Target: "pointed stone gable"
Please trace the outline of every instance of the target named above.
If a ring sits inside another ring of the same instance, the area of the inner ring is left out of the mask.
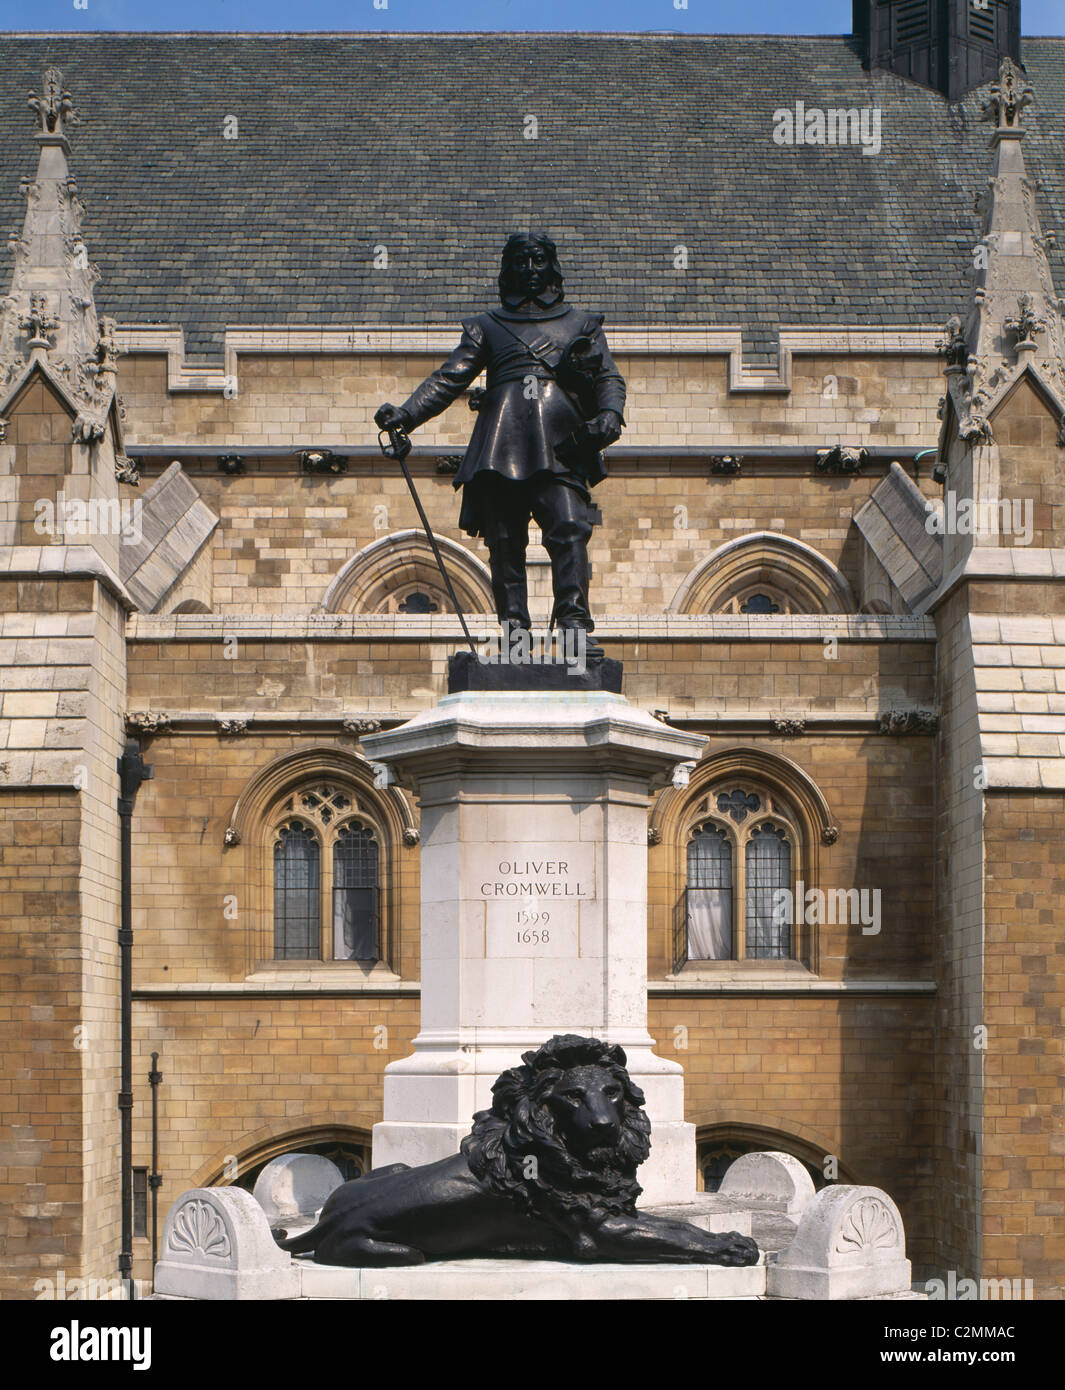
[[[198,491],[178,462],[173,462],[142,497],[141,538],[137,543],[123,545],[120,555],[121,578],[131,596],[144,612],[153,611],[186,571],[218,524],[219,519],[201,499]]]
[[[975,287],[972,306],[965,326],[957,316],[948,321],[945,339],[948,390],[962,440],[991,441],[991,414],[1025,371],[1030,369],[1039,379],[1059,420],[1065,418],[1065,333],[1061,301],[1056,294],[1047,252],[1051,240],[1043,235],[1036,206],[1036,188],[1026,169],[1022,146],[1026,132],[1022,113],[1033,102],[1032,90],[1010,59],[1006,59],[981,114],[995,124],[991,142],[995,160],[986,190],[977,197],[977,207],[984,212],[983,234],[974,251]]]
[[[70,147],[65,130],[78,119],[58,68],[46,69],[40,95],[31,95],[28,106],[37,114],[39,158],[36,177],[20,184],[28,205],[21,237],[14,238],[15,264],[9,293],[0,304],[0,416],[4,415],[36,368],[49,380],[74,414],[73,438],[86,443],[103,438],[115,391],[116,350],[113,319],[97,319],[93,290],[99,272],[90,261],[81,231],[81,206],[68,165]]]
[[[913,609],[938,588],[942,577],[942,541],[928,526],[930,509],[920,491],[897,462],[893,462],[889,472],[854,516],[856,526],[906,603]]]

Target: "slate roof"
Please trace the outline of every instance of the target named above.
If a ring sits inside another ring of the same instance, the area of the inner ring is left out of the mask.
[[[0,36],[0,224],[21,225],[20,175],[33,173],[35,153],[26,99],[47,60],[61,66],[83,121],[72,133],[72,164],[85,206],[85,239],[102,273],[96,305],[122,322],[181,325],[191,357],[218,359],[224,325],[446,324],[494,299],[494,278],[505,233],[532,223],[558,240],[570,297],[606,312],[608,324],[742,325],[753,361],[773,351],[780,324],[936,324],[969,301],[971,248],[979,232],[971,201],[988,176],[988,126],[977,119],[980,93],[953,107],[937,94],[890,75],[864,72],[852,38],[640,35],[106,35]],[[1061,244],[1052,254],[1058,289],[1065,292],[1065,40],[1027,39],[1022,53],[1037,96],[1024,153],[1041,184],[1039,215]],[[773,111],[799,100],[821,108],[877,105],[882,111],[883,151],[773,144]],[[0,237],[0,284],[10,276],[11,256]],[[673,269],[673,248],[689,248],[689,269]],[[537,116],[539,139],[523,138],[525,116]],[[228,115],[239,119],[239,139],[222,139]],[[377,244],[388,248],[389,269],[372,267]]]

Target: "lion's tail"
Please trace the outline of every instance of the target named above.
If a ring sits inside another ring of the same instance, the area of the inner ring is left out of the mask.
[[[282,1249],[294,1254],[306,1253],[315,1249],[319,1239],[319,1229],[317,1223],[309,1229],[296,1235],[289,1237],[284,1227],[271,1228],[271,1233],[277,1245]]]

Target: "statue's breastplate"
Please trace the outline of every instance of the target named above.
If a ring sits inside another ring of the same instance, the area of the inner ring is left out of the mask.
[[[584,317],[571,307],[563,316],[541,319],[497,319],[491,314],[483,315],[478,319],[491,355],[486,373],[488,390],[507,381],[522,380],[532,376],[542,379],[552,379],[566,349],[579,332]]]

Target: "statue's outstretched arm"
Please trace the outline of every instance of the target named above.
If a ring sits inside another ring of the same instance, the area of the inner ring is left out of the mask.
[[[444,363],[423,381],[400,408],[409,421],[409,428],[414,428],[440,413],[464,391],[487,365],[487,358],[483,335],[474,323],[465,323],[459,344]]]

